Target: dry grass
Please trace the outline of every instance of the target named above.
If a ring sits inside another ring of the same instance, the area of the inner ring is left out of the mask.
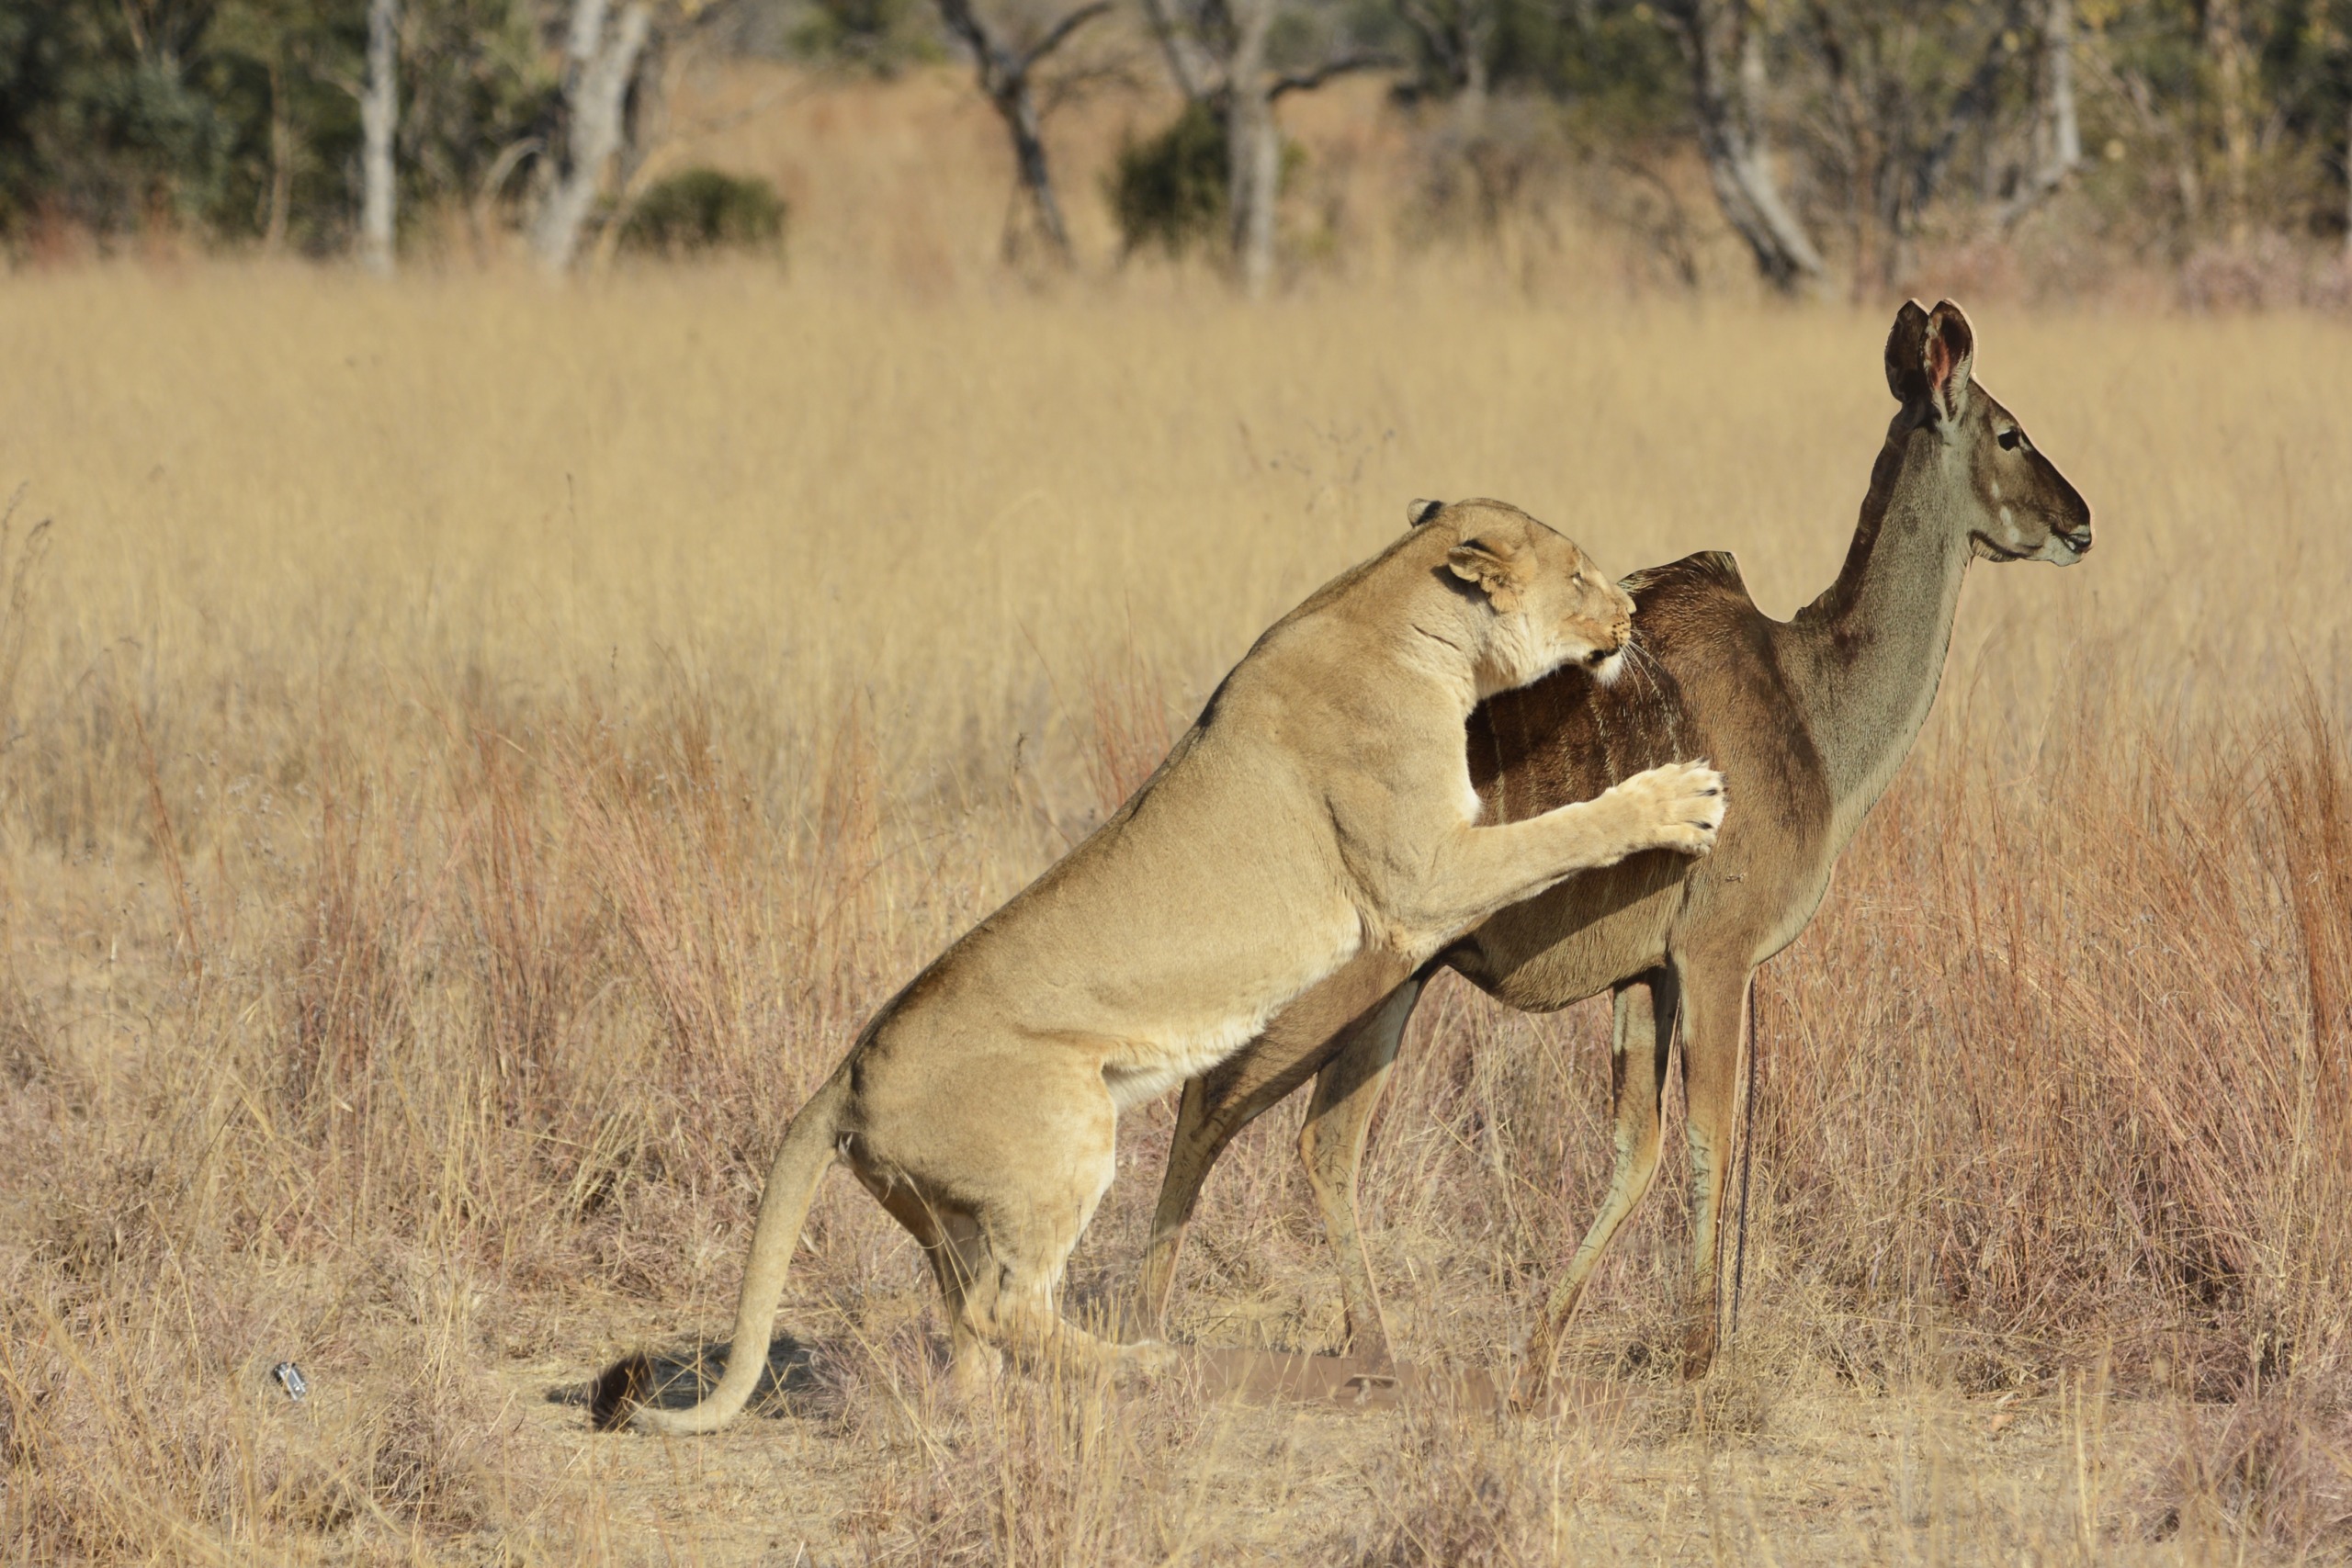
[[[897,983],[1114,803],[1266,620],[1398,528],[1409,497],[1495,493],[1561,525],[1620,570],[1707,546],[1736,548],[1767,608],[1786,614],[1835,571],[1884,420],[1881,315],[1540,303],[1469,265],[1446,288],[1313,289],[1265,312],[1155,282],[936,301],[723,266],[549,290],[500,275],[422,276],[388,290],[297,270],[96,271],[16,278],[1,299],[0,480],[29,486],[0,558],[0,1554],[15,1562],[296,1560],[1507,1562],[1599,1559],[2189,1561],[2346,1550],[2346,1096],[2352,1091],[2352,763],[2346,755],[2352,335],[2329,321],[1978,314],[1983,371],[2098,507],[2099,547],[2081,570],[1976,569],[1936,718],[1802,943],[1765,972],[1756,1194],[1742,1325],[1723,1374],[1694,1395],[1662,1378],[1681,1221],[1656,1198],[1600,1278],[1575,1355],[1624,1398],[1583,1423],[1283,1412],[1018,1382],[977,1411],[944,1403],[928,1291],[908,1242],[847,1182],[826,1190],[783,1320],[812,1350],[765,1419],[702,1444],[591,1437],[571,1391],[613,1351],[723,1325],[759,1177],[783,1120]],[[1448,983],[1423,1008],[1365,1179],[1368,1235],[1411,1358],[1497,1359],[1597,1199],[1606,1168],[1600,1015],[1520,1018]],[[1179,1295],[1183,1332],[1214,1342],[1328,1346],[1340,1310],[1279,1115],[1236,1148],[1209,1190]],[[1125,1288],[1168,1122],[1165,1106],[1131,1117],[1125,1176],[1075,1265],[1081,1302]],[[295,1406],[267,1375],[290,1357],[315,1390]]]

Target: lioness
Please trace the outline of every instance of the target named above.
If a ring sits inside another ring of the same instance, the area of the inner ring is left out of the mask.
[[[1577,660],[1611,679],[1630,632],[1630,603],[1566,537],[1507,504],[1474,501],[1437,509],[1387,549],[1324,587],[1261,637],[1154,774],[1115,815],[1012,901],[967,932],[883,1008],[786,1131],[760,1207],[725,1373],[707,1400],[684,1412],[635,1408],[633,1425],[662,1433],[707,1433],[733,1419],[756,1386],[790,1256],[823,1172],[838,1157],[919,1241],[945,1299],[959,1384],[989,1375],[1005,1346],[1032,1356],[1051,1348],[1078,1360],[1167,1353],[1102,1341],[1061,1318],[1054,1296],[1065,1261],[1112,1179],[1117,1111],[1205,1071],[1248,1043],[1281,1008],[1373,947],[1412,969],[1495,912],[1578,872],[1658,846],[1696,853],[1712,846],[1724,809],[1719,775],[1701,762],[1654,768],[1592,799],[1510,825],[1484,825],[1464,762],[1464,723],[1478,701]]]

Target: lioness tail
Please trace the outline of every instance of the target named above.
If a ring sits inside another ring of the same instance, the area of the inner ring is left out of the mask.
[[[834,1158],[840,1122],[851,1092],[846,1066],[819,1089],[791,1122],[767,1179],[742,1280],[734,1330],[724,1374],[710,1393],[692,1408],[672,1412],[639,1404],[629,1416],[629,1424],[643,1431],[684,1435],[712,1433],[729,1424],[749,1400],[766,1364],[774,1319],[791,1259],[820,1182]]]

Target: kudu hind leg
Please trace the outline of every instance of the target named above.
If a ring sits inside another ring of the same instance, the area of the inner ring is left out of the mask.
[[[1350,1032],[1339,1054],[1318,1074],[1313,1100],[1299,1137],[1300,1151],[1339,1268],[1345,1310],[1349,1349],[1380,1371],[1393,1364],[1390,1338],[1373,1273],[1361,1239],[1356,1197],[1358,1178],[1372,1117],[1382,1098],[1403,1034],[1424,985],[1419,977],[1407,983]]]
[[[1562,1337],[1596,1268],[1623,1224],[1646,1195],[1656,1177],[1660,1159],[1661,1099],[1679,1002],[1680,989],[1672,970],[1660,968],[1620,985],[1614,992],[1611,1044],[1612,1116],[1615,1161],[1609,1190],[1558,1285],[1548,1299],[1529,1347],[1530,1394],[1540,1400],[1553,1375]]]
[[[1741,1058],[1747,1036],[1750,967],[1743,964],[1685,964],[1681,976],[1685,1008],[1682,1035],[1682,1065],[1690,1186],[1690,1211],[1692,1248],[1681,1373],[1687,1380],[1703,1376],[1712,1363],[1718,1337],[1723,1201],[1734,1145]]]

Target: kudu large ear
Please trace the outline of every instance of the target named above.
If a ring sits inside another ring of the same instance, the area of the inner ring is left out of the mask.
[[[1973,371],[1973,331],[1961,307],[1947,299],[1939,301],[1928,317],[1924,336],[1924,366],[1928,393],[1944,421],[1956,420],[1965,411]]]
[[[1461,541],[1447,552],[1446,564],[1455,576],[1480,588],[1496,612],[1508,615],[1517,608],[1521,592],[1531,574],[1532,551],[1529,541],[1502,533],[1492,532]]]
[[[1906,301],[1898,313],[1885,345],[1885,369],[1891,393],[1907,407],[1925,401],[1940,421],[1955,420],[1965,408],[1973,365],[1973,333],[1962,310],[1949,300],[1942,300],[1930,312],[1913,301]]]
[[[1906,407],[1925,396],[1923,344],[1929,313],[1914,299],[1907,299],[1898,312],[1885,344],[1884,366],[1890,393]]]

